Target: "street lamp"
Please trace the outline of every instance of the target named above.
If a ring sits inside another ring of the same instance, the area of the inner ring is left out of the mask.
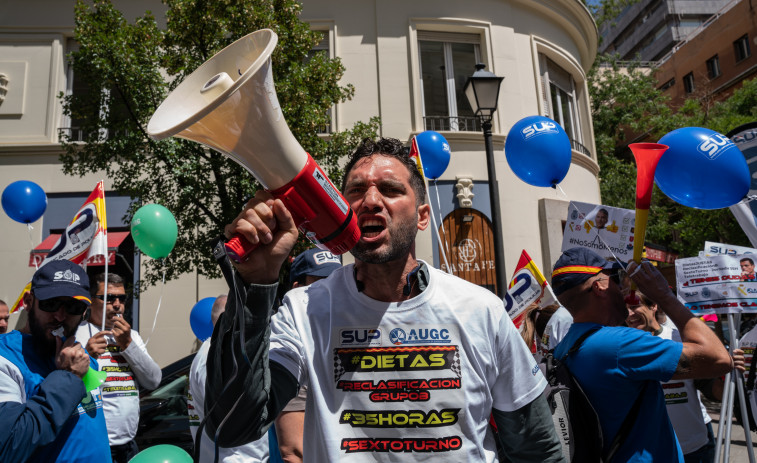
[[[499,200],[498,183],[496,177],[492,139],[492,117],[497,108],[500,86],[505,77],[499,77],[485,69],[485,64],[477,64],[475,73],[468,79],[464,88],[464,92],[476,116],[478,116],[481,123],[484,135],[488,174],[491,211],[494,232],[495,250],[495,267],[497,292],[500,297],[504,297],[507,286],[505,280],[505,263]]]

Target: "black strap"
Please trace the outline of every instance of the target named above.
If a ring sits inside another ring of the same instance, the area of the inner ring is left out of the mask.
[[[577,339],[573,345],[563,357],[559,361],[564,364],[566,358],[571,354],[577,351],[586,339],[600,329],[601,329],[601,326],[595,326],[587,331]]]
[[[630,411],[624,420],[621,426],[613,440],[603,460],[605,462],[610,462],[614,455],[624,442],[628,436],[638,416],[646,389],[648,385],[649,381],[645,381],[643,386],[639,394]]]
[[[624,420],[614,438],[602,460],[604,462],[609,462],[628,436],[638,415],[648,382],[646,381],[633,405],[630,411]],[[577,339],[573,345],[565,355],[559,360],[562,364],[568,356],[578,350],[587,338],[599,330],[602,326],[598,326],[590,329]],[[755,356],[753,356],[753,366],[755,362]],[[754,377],[752,374],[750,378]]]

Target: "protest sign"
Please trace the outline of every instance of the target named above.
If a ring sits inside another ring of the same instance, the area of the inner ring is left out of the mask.
[[[569,206],[568,217],[563,236],[562,251],[575,247],[584,247],[590,249],[606,259],[613,258],[625,262],[633,258],[633,248],[635,212],[632,210],[572,201]]]
[[[757,312],[757,277],[754,270],[754,258],[749,255],[719,255],[717,256],[684,258],[676,260],[676,277],[679,300],[696,315],[737,313],[748,312]]]
[[[729,255],[752,254],[757,254],[757,249],[714,242],[705,241],[704,251],[700,253],[700,257],[718,255]]]

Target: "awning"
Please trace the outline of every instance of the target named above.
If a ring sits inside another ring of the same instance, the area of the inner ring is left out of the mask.
[[[42,262],[58,241],[60,234],[51,234],[36,247],[30,254],[29,266],[34,267]],[[125,232],[112,232],[107,234],[108,242],[108,265],[114,265],[117,249],[130,233],[127,231]],[[94,256],[86,261],[86,265],[91,266],[105,266],[105,261],[103,256]]]

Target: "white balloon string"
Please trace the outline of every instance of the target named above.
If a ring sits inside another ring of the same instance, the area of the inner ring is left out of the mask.
[[[37,260],[37,256],[34,252],[35,247],[33,239],[32,234],[33,227],[32,227],[31,223],[27,223],[28,230],[30,243],[32,252],[32,259],[34,263],[35,267],[35,271],[39,269],[38,263]]]
[[[436,221],[436,215],[432,209],[431,214],[433,225],[437,235],[437,239],[439,242],[439,246],[445,265],[445,270],[447,273],[451,273],[449,264],[445,250],[445,246],[448,251],[448,244],[446,238],[446,233],[444,229],[443,220],[441,213],[441,208],[438,190],[437,180],[433,178],[434,184],[437,203],[437,211],[439,214],[442,232],[443,237],[444,235],[444,240],[441,239]]]
[[[622,267],[623,265],[624,271],[628,265],[619,259],[609,246],[603,239],[597,229],[596,236],[600,241],[603,246],[607,249],[617,263],[618,262]],[[578,209],[572,201],[570,201],[567,195],[564,191],[559,184],[555,185],[565,198],[569,200],[569,206],[572,206],[579,216],[580,217],[582,213]]]
[[[155,315],[151,332],[147,339],[144,343],[146,348],[153,333],[154,333],[158,316],[162,301],[165,285],[165,279],[166,271],[164,266],[165,262],[161,262],[163,269],[161,291]]]

